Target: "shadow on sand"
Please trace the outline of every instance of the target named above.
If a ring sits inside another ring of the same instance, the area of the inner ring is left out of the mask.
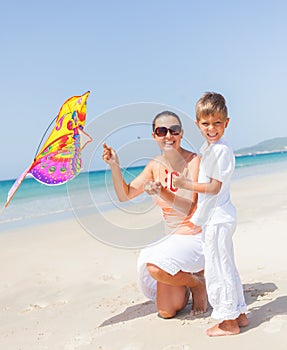
[[[242,333],[257,327],[261,324],[268,321],[278,315],[287,315],[287,296],[282,296],[275,299],[272,295],[278,288],[274,283],[270,282],[265,283],[258,282],[250,284],[244,284],[244,293],[246,302],[249,306],[249,312],[248,316],[249,320],[249,326],[245,328],[242,328]],[[99,327],[103,327],[147,316],[158,312],[155,303],[151,301],[146,302],[127,307],[123,312],[104,321]],[[186,320],[191,320],[195,318],[189,314],[193,303],[190,300],[187,307],[176,315],[175,319]],[[208,307],[207,312],[203,315],[196,317],[199,318],[205,318],[210,316],[212,311],[211,307]],[[260,301],[267,301],[271,300],[263,305],[259,306],[250,307],[254,303]]]
[[[102,327],[115,324],[126,321],[132,320],[138,318],[139,318],[153,314],[157,312],[156,304],[152,301],[148,301],[146,302],[127,307],[123,312],[113,317],[108,319],[101,324],[100,327]]]
[[[256,328],[265,322],[269,321],[274,317],[280,315],[287,315],[287,296],[280,296],[275,298],[272,294],[279,288],[273,283],[264,283],[256,282],[258,283],[244,285],[244,289],[245,297],[247,305],[249,305],[248,310],[249,326],[241,329],[241,333],[246,332],[254,328]],[[252,307],[252,303],[259,302],[263,305],[256,305]]]

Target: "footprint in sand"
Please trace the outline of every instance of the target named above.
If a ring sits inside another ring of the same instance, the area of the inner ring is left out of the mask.
[[[120,275],[110,274],[103,274],[99,276],[98,279],[100,280],[107,281],[114,280],[118,280],[122,277]]]
[[[166,347],[162,348],[162,350],[191,350],[191,347],[188,345],[169,345]]]
[[[29,312],[39,309],[43,309],[47,307],[48,306],[50,305],[46,303],[36,303],[34,304],[29,304],[29,305],[26,309],[22,310],[22,313]]]
[[[30,312],[36,310],[44,309],[48,307],[55,307],[64,305],[68,303],[68,301],[64,300],[60,301],[56,301],[55,303],[51,303],[51,304],[43,302],[31,304],[30,305],[20,312],[23,313]]]

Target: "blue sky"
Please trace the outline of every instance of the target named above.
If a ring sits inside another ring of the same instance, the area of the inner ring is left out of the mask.
[[[191,0],[101,1],[96,0],[76,1],[71,0],[19,1],[1,3],[0,40],[1,46],[0,85],[2,102],[0,152],[2,162],[0,174],[0,180],[17,177],[30,163],[44,131],[59,110],[62,103],[71,96],[91,91],[88,103],[87,124],[108,110],[130,103],[147,102],[168,105],[184,112],[194,119],[194,107],[197,100],[205,91],[216,91],[222,93],[226,98],[231,120],[227,135],[234,149],[255,144],[261,141],[275,137],[287,136],[285,114],[287,70],[287,24],[286,20],[287,4],[284,0],[217,0],[195,1]],[[104,119],[99,117],[99,133]],[[146,115],[146,123],[154,117]],[[125,124],[124,115],[119,115]]]

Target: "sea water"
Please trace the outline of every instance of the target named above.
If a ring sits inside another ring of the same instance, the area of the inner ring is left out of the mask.
[[[234,180],[249,176],[257,176],[263,174],[277,173],[281,171],[287,171],[287,152],[274,152],[272,153],[267,153],[239,156],[236,157],[236,166],[233,178]]]
[[[105,211],[116,207],[119,205],[113,189],[111,174],[109,169],[97,171],[86,173],[82,173],[68,183],[60,186],[46,186],[38,182],[33,178],[26,178],[21,185],[9,205],[0,215],[0,231],[2,231],[18,225],[22,226],[38,220],[38,221],[49,220],[52,214],[53,219],[73,217],[75,212],[88,213],[90,214],[97,211]],[[245,177],[278,172],[287,171],[287,152],[275,152],[275,153],[240,156],[236,157],[236,167],[233,178],[233,182]],[[4,181],[0,181],[0,206],[4,206],[9,191],[15,180],[8,180]],[[128,183],[143,170],[143,166],[133,168],[123,169],[124,177]],[[143,194],[133,201],[137,202],[150,200],[148,195]]]
[[[118,201],[114,192],[110,169],[105,170],[95,171],[87,173],[81,173],[72,180],[65,184],[53,186],[47,186],[37,181],[32,177],[27,176],[20,186],[6,209],[4,207],[7,197],[8,192],[14,183],[15,179],[0,181],[0,205],[3,209],[0,213],[0,232],[7,229],[35,222],[49,221],[52,215],[53,219],[63,219],[71,217],[77,212],[90,214],[97,211],[105,211],[113,208],[118,205]],[[143,170],[142,166],[122,170],[125,179],[128,183]],[[140,201],[144,201],[148,195],[143,195]]]

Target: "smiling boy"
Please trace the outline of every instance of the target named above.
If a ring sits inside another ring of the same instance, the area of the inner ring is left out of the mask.
[[[232,239],[236,226],[236,210],[231,201],[230,196],[231,179],[235,166],[235,160],[233,152],[223,137],[225,130],[229,123],[228,112],[224,97],[217,93],[207,91],[199,100],[196,105],[196,123],[206,141],[201,150],[201,161],[198,182],[193,182],[181,175],[174,178],[174,186],[186,189],[199,193],[198,200],[198,207],[191,220],[196,226],[193,235],[202,231],[205,259],[205,274],[208,298],[213,309],[212,316],[220,322],[207,330],[207,336],[217,336],[234,335],[240,333],[240,327],[247,326],[246,308],[241,281],[235,263]]]

